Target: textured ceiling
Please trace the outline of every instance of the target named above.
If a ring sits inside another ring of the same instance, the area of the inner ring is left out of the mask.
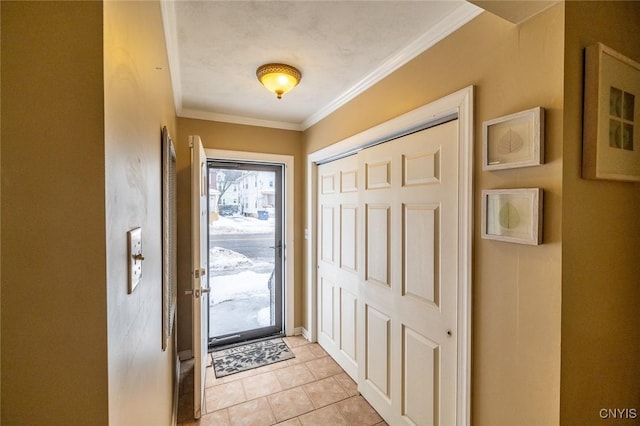
[[[297,129],[303,129],[313,124],[477,15],[481,9],[462,1],[179,1],[162,3],[172,78],[179,116]],[[268,62],[283,62],[298,67],[303,74],[301,84],[279,100],[260,85],[255,76],[256,67]]]

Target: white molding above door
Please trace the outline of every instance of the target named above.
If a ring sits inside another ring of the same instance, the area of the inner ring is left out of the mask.
[[[293,216],[294,208],[294,157],[289,155],[212,149],[205,149],[208,159],[258,162],[268,164],[284,164],[284,211],[283,226],[285,246],[284,254],[285,258],[285,264],[283,272],[284,292],[284,319],[283,324],[284,332],[287,336],[296,334],[294,318],[295,314],[295,293],[294,270],[295,261]]]
[[[458,277],[458,327],[457,339],[458,349],[457,370],[456,423],[460,426],[470,426],[471,402],[471,315],[472,269],[473,209],[473,86],[469,86],[452,94],[378,125],[307,156],[307,181],[306,196],[307,212],[305,236],[307,253],[305,278],[307,315],[306,321],[309,340],[316,341],[318,335],[317,326],[317,284],[316,280],[317,260],[317,165],[345,154],[355,152],[372,144],[420,127],[427,127],[431,123],[437,123],[448,117],[457,116],[459,136],[458,167],[459,190],[458,197],[459,208],[458,229],[459,240]]]

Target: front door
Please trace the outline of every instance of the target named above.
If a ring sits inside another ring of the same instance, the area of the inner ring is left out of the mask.
[[[212,160],[208,163],[209,175],[208,196],[209,208],[209,265],[211,290],[209,303],[209,342],[212,347],[283,333],[283,298],[282,273],[283,269],[282,180],[283,165],[230,162]]]
[[[194,365],[194,419],[201,418],[204,403],[205,375],[208,351],[207,338],[207,292],[209,291],[207,281],[207,240],[206,236],[207,220],[207,192],[206,188],[207,178],[206,155],[199,136],[190,136],[189,141],[191,149],[191,208],[192,234],[192,289],[189,293],[193,296],[192,310],[193,318],[193,351],[195,360]]]

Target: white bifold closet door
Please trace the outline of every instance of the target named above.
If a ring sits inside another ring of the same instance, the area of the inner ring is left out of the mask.
[[[430,425],[456,425],[458,236],[458,122],[456,120],[362,150],[356,155],[318,166],[318,305],[319,342],[349,374],[356,377],[359,390],[389,424]]]
[[[358,266],[358,182],[357,157],[354,155],[319,166],[318,225],[318,273],[317,277],[318,299],[318,341],[354,380],[357,380],[357,346]]]

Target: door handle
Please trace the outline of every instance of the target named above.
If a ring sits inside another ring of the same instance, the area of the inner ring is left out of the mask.
[[[276,246],[269,246],[269,248],[274,249],[278,249],[278,256],[281,257],[282,257],[282,250],[283,246],[281,241],[280,240]]]
[[[187,290],[183,293],[186,295],[193,295],[197,298],[206,293],[210,293],[211,289],[209,288],[199,288],[201,289],[191,290]]]

